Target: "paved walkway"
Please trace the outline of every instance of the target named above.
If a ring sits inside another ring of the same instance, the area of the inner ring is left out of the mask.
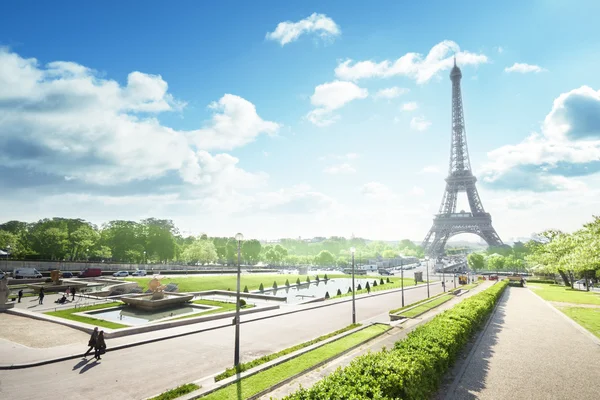
[[[599,399],[600,393],[597,384],[600,380],[600,342],[583,332],[565,316],[529,290],[521,288],[509,287],[503,296],[494,315],[480,339],[473,349],[465,366],[464,373],[458,380],[455,387],[447,395],[446,399],[573,399]]]

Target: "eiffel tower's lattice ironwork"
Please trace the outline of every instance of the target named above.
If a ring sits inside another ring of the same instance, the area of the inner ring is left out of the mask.
[[[475,185],[477,178],[472,174],[467,144],[460,83],[462,76],[461,70],[457,67],[455,59],[450,75],[452,83],[452,132],[451,151],[448,176],[446,180],[446,186],[439,212],[435,217],[432,227],[426,236],[422,244],[426,254],[435,257],[444,255],[444,248],[449,238],[455,235],[463,233],[471,233],[480,236],[490,246],[502,246],[502,242],[492,225],[491,215],[485,211]],[[466,192],[467,197],[470,208],[470,212],[461,211],[456,213],[458,192]]]

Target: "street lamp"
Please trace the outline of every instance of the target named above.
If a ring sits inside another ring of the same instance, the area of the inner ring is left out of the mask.
[[[8,258],[10,254],[11,245],[7,245],[6,250],[7,250],[7,254],[5,256],[5,267],[7,274],[9,270],[8,267]]]
[[[351,251],[352,261],[352,323],[356,325],[356,319],[355,298],[355,248],[351,246],[350,253]]]
[[[403,262],[401,260],[401,295],[402,293],[401,302],[403,308],[405,306],[404,295],[404,286],[403,281],[404,283],[403,274],[404,270],[403,266]],[[400,257],[402,257],[401,254]]]
[[[236,304],[235,329],[235,340],[234,361],[234,365],[236,368],[237,373],[238,371],[240,358],[239,353],[239,344],[240,338],[239,334],[240,314],[240,282],[241,266],[240,262],[241,254],[241,242],[243,241],[244,237],[242,233],[237,233],[235,237],[237,242],[238,258],[237,281]]]
[[[429,258],[427,255],[425,258],[426,263],[427,285],[427,296],[429,299],[430,295],[429,280]]]

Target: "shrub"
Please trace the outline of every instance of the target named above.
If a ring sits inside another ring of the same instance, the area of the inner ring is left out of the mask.
[[[301,284],[300,280],[301,279],[297,278],[296,284],[299,285]]]
[[[380,285],[384,285],[385,283],[383,279],[384,278],[381,278],[379,283]],[[389,279],[388,277],[388,281],[389,283]]]
[[[326,273],[324,276],[324,280],[327,281],[329,279]]]
[[[287,278],[285,284],[288,288],[290,285],[290,284],[288,279]]]
[[[376,287],[378,284],[376,280],[374,280],[373,285],[373,287]]]
[[[239,302],[240,307],[242,307],[246,306],[247,302],[243,299],[240,299]]]
[[[341,289],[338,289],[337,292],[338,293],[335,295],[340,296],[342,295]]]
[[[273,289],[277,289],[278,288],[277,283],[275,280],[273,283]]]
[[[365,289],[369,291],[371,289],[370,284],[368,281],[365,286]]]
[[[533,283],[550,284],[555,284],[555,281],[553,280],[533,279],[532,279],[529,280],[528,278],[527,283]]]
[[[306,282],[309,283],[310,283],[310,279],[307,275]]]
[[[330,297],[329,292],[328,294],[328,290],[325,295],[325,299],[329,299]]]
[[[262,292],[264,291],[264,287],[262,282],[259,286],[259,291]]]
[[[356,288],[357,292],[358,291],[362,290],[362,287],[360,283],[359,283],[357,287]]]
[[[320,279],[318,275],[317,274],[315,279],[318,283],[320,280]]]
[[[243,290],[244,293],[249,293],[249,290],[247,285],[246,285]]]
[[[370,353],[356,358],[345,368],[340,368],[308,389],[301,389],[283,399],[288,400],[351,399],[374,399],[425,399],[431,397],[445,373],[474,332],[479,328],[492,311],[494,306],[508,283],[503,281],[480,293],[464,300],[453,308],[440,314],[427,323],[417,328],[403,340],[396,342],[393,349]]]
[[[348,293],[352,293],[352,288],[350,287],[349,286],[347,294]]]
[[[386,282],[389,283],[390,283],[390,279],[388,276]]]

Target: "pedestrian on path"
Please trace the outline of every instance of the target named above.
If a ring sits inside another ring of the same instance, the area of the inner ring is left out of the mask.
[[[23,291],[21,288],[18,293],[18,302],[20,303],[23,296]]]
[[[74,287],[72,287],[71,290],[72,297],[72,301],[76,300],[75,299],[76,288]]]
[[[39,298],[39,304],[41,305],[43,304],[43,300],[45,295],[43,286],[41,289],[40,287]]]
[[[446,289],[445,288],[445,281],[442,281],[442,286],[444,293]]]
[[[93,349],[95,349],[96,344],[98,335],[98,327],[95,327],[93,332],[92,333],[88,343],[89,348],[84,355],[84,357],[88,357],[87,356]]]
[[[104,331],[100,331],[96,340],[95,349],[95,355],[94,355],[97,360],[100,360],[101,358],[100,356],[106,352],[106,345],[104,337]]]

